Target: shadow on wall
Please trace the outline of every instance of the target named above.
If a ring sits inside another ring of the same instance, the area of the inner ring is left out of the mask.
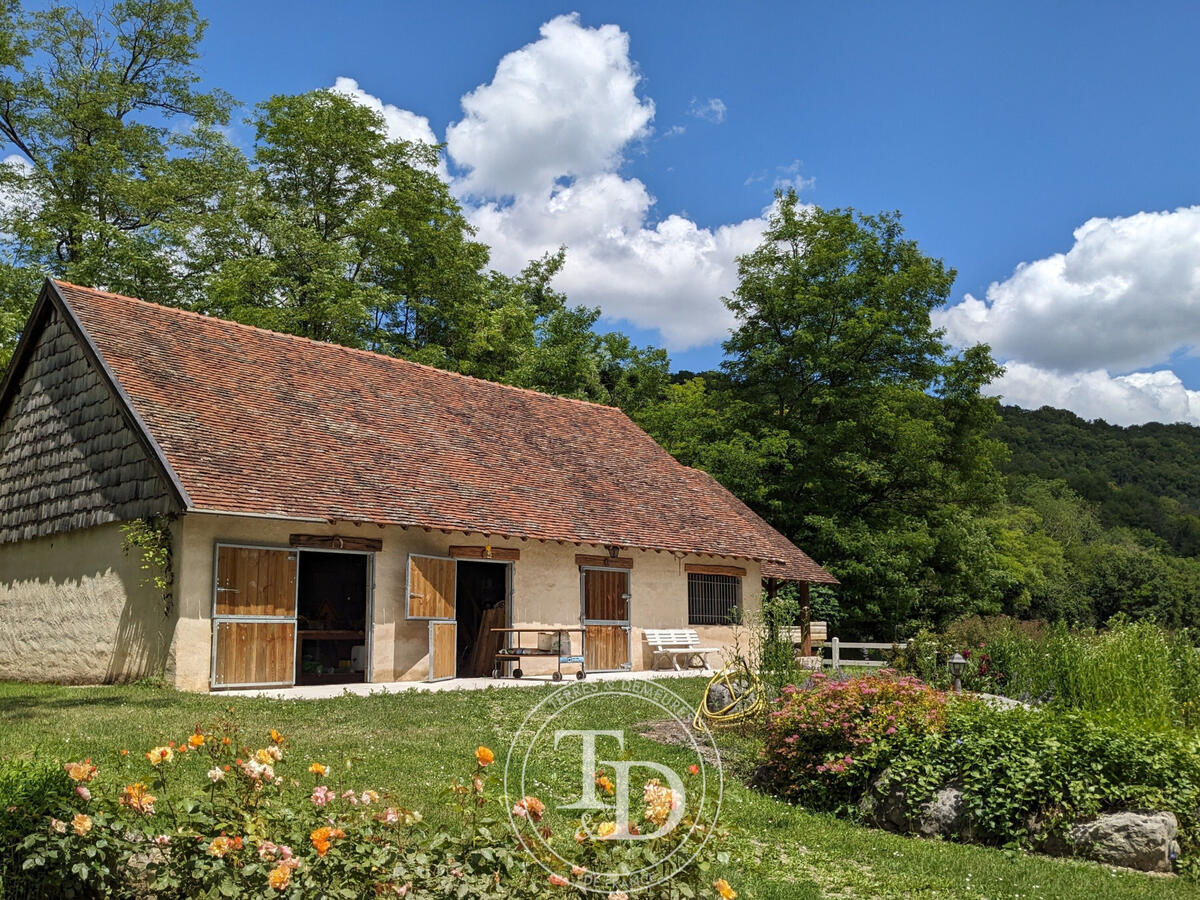
[[[161,592],[152,585],[144,585],[137,552],[122,553],[122,533],[118,524],[107,524],[73,532],[0,546],[0,679],[73,683],[119,682],[172,674],[171,646],[178,619],[177,610],[165,615]]]
[[[108,667],[104,679],[106,683],[136,680],[142,678],[168,675],[174,668],[171,653],[172,642],[178,619],[178,602],[172,597],[169,610],[159,590],[152,585],[145,586],[141,584],[143,574],[139,569],[131,582],[123,572],[120,579],[125,587],[126,601],[122,607],[114,636]]]

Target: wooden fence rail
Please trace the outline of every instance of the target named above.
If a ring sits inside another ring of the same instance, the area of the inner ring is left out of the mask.
[[[831,650],[831,663],[834,670],[839,670],[844,666],[879,668],[889,665],[888,661],[874,660],[865,658],[859,659],[843,659],[841,655],[842,650],[891,651],[905,648],[906,643],[896,643],[847,642],[835,637],[830,640]]]

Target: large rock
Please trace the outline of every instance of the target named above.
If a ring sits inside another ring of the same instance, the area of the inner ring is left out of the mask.
[[[1077,855],[1114,865],[1152,872],[1170,872],[1179,849],[1177,842],[1178,824],[1175,815],[1169,812],[1119,812],[1102,816],[1095,820],[1070,826],[1066,834],[1066,841]]]
[[[958,787],[950,785],[938,790],[932,799],[921,806],[920,815],[917,825],[918,833],[925,837],[939,836],[948,838],[955,836],[968,841],[972,838],[969,820],[967,815],[962,792]]]
[[[892,769],[886,769],[874,781],[860,800],[859,810],[864,820],[886,830],[901,833],[911,831],[911,826],[905,804],[905,792],[901,782],[892,783],[893,778]]]

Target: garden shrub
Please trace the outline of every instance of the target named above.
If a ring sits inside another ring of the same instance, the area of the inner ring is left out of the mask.
[[[571,847],[583,864],[633,868],[670,842],[670,836],[639,842],[606,839],[605,822],[590,832],[579,822],[555,836],[542,802],[527,796],[510,810],[517,834],[495,789],[493,751],[481,746],[464,775],[446,786],[442,800],[452,809],[449,825],[431,826],[418,811],[401,807],[385,792],[355,782],[351,768],[291,758],[285,736],[273,730],[251,745],[244,745],[235,726],[227,722],[141,753],[124,752],[94,766],[90,760],[17,773],[12,790],[28,797],[45,796],[46,803],[26,803],[19,818],[5,820],[9,846],[17,846],[26,880],[18,896],[290,897],[525,898],[581,894],[566,884],[572,871],[548,873],[533,857],[561,869],[536,837]],[[719,848],[723,831],[701,846],[701,836],[713,830],[704,810],[684,808],[682,826],[700,825],[691,833],[697,855],[681,873],[638,896],[663,899],[711,894],[728,854]],[[679,806],[675,793],[653,781],[645,786],[640,822],[656,825]]]
[[[789,689],[771,713],[759,776],[760,784],[783,798],[811,808],[857,817],[864,797],[897,796],[913,825],[942,788],[952,786],[961,791],[965,823],[957,838],[996,845],[1037,847],[1061,836],[1070,825],[1108,811],[1142,809],[1171,811],[1180,822],[1181,870],[1192,871],[1200,837],[1200,736],[1184,731],[1149,732],[1114,718],[1080,711],[1040,708],[1001,709],[981,700],[943,693],[912,678],[884,674],[839,682],[821,678],[810,690]]]
[[[911,678],[886,673],[841,681],[814,674],[812,689],[786,688],[768,715],[767,734],[758,781],[785,799],[820,810],[843,810],[855,805],[879,767],[889,759],[894,745],[901,740],[939,731],[945,723],[948,695]]]
[[[51,864],[54,860],[47,860],[34,871],[24,867],[28,854],[20,845],[27,834],[69,805],[74,794],[75,785],[61,766],[53,763],[12,760],[0,764],[0,900],[14,900],[31,896],[84,897],[92,895],[90,889],[69,872],[69,866]]]
[[[997,844],[1032,845],[1060,833],[1073,822],[1088,820],[1103,812],[1130,809],[1167,810],[1177,815],[1184,851],[1196,850],[1200,788],[1200,740],[1185,732],[1147,733],[1083,712],[1019,708],[998,709],[986,703],[966,701],[949,705],[944,728],[896,742],[887,760],[879,763],[888,770],[879,787],[884,791],[901,786],[907,811],[914,818],[941,787],[952,784],[962,791],[973,840]]]
[[[945,633],[918,632],[896,660],[897,667],[935,685],[946,686],[950,683],[947,661],[957,651],[968,660],[962,681],[965,690],[999,694],[1017,699],[1073,709],[1097,711],[1159,730],[1179,726],[1191,728],[1200,724],[1200,636],[1186,630],[1171,632],[1149,621],[1132,622],[1117,617],[1102,631],[1019,621],[1006,617],[971,617],[952,624]]]

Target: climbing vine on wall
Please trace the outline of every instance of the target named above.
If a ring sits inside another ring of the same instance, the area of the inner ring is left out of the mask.
[[[122,525],[123,537],[123,550],[126,555],[136,551],[141,555],[140,568],[145,574],[141,585],[154,587],[161,592],[164,615],[170,616],[174,602],[173,526],[174,516],[160,515],[133,520]]]

